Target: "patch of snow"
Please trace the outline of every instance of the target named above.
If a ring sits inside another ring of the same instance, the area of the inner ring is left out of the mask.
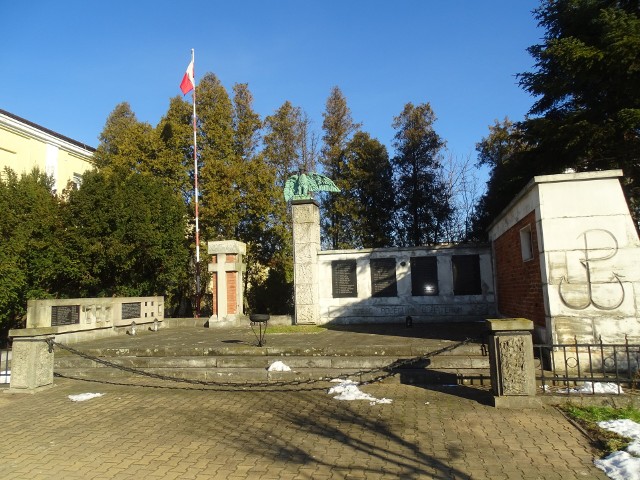
[[[268,367],[268,371],[271,372],[287,372],[291,371],[291,368],[282,362],[280,361],[275,361]]]
[[[594,383],[586,381],[582,386],[575,388],[566,388],[560,389],[554,392],[560,394],[614,394],[616,395],[624,393],[622,388],[616,384],[610,382],[606,383],[596,382]],[[552,392],[548,385],[544,385],[543,390],[546,392]]]
[[[603,459],[594,460],[595,465],[606,473],[608,477],[614,480],[640,480],[640,424],[628,419],[604,421],[597,423],[602,428],[612,431],[621,435],[632,439],[632,443],[623,451],[615,452]]]
[[[103,396],[105,394],[99,393],[82,393],[84,394],[70,395],[68,397],[71,401],[78,402],[86,401],[95,398]]]
[[[350,380],[332,380],[332,382],[340,382],[339,384],[329,389],[328,394],[331,395],[337,394],[333,398],[337,400],[353,401],[354,400],[364,400],[369,401],[371,405],[382,404],[388,404],[392,403],[392,400],[386,398],[378,399],[360,390],[357,382]]]
[[[10,384],[11,375],[11,371],[9,370],[5,371],[1,371],[0,374],[0,384]]]

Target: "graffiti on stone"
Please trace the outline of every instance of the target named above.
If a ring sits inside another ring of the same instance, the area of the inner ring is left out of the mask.
[[[560,298],[564,305],[575,310],[583,310],[591,306],[600,310],[614,310],[621,306],[625,297],[624,287],[620,279],[620,275],[613,271],[610,272],[609,280],[605,282],[595,282],[592,277],[594,272],[594,264],[607,261],[615,256],[618,251],[618,243],[616,238],[609,230],[599,229],[591,229],[585,231],[577,237],[583,244],[581,251],[583,255],[579,260],[581,266],[584,271],[583,279],[579,282],[569,282],[566,275],[562,277],[558,287]],[[607,289],[607,294],[598,295],[596,291],[596,285],[604,285],[615,287],[615,295],[611,295],[611,291]],[[571,294],[567,294],[570,286]]]

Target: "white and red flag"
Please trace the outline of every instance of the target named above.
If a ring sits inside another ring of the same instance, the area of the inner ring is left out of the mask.
[[[180,85],[180,88],[184,96],[189,92],[195,88],[194,73],[194,62],[193,58],[188,66]]]

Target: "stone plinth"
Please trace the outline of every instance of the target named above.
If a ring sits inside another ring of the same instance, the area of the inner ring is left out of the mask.
[[[318,204],[312,200],[298,200],[292,202],[293,235],[294,271],[294,290],[295,324],[314,324],[319,322],[319,291],[318,268],[318,253],[320,249],[320,217]]]
[[[490,333],[489,342],[489,349],[493,400],[494,407],[531,408],[539,405],[535,398],[536,390],[532,336],[533,324],[531,320],[518,318],[510,319],[487,319],[487,326]]]
[[[6,392],[13,393],[33,393],[40,389],[52,386],[53,382],[54,352],[49,347],[47,340],[55,338],[51,335],[29,337],[15,336],[19,331],[12,330],[9,335],[13,337],[10,389]]]
[[[212,280],[211,289],[213,297],[213,314],[209,323],[236,319],[238,317],[244,315],[244,309],[243,300],[244,296],[243,287],[243,275],[246,270],[245,258],[246,254],[246,244],[236,241],[214,241],[208,243],[208,253],[212,256],[211,261],[208,265],[208,269],[212,274]]]

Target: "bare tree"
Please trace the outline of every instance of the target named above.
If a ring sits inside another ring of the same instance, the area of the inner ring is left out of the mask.
[[[442,176],[441,183],[445,186],[446,194],[453,209],[453,213],[450,218],[446,220],[443,226],[443,230],[446,241],[451,242],[461,242],[467,240],[470,231],[474,209],[483,190],[479,178],[478,170],[470,154],[460,157],[447,150],[442,156],[441,161],[442,167],[440,171]]]

